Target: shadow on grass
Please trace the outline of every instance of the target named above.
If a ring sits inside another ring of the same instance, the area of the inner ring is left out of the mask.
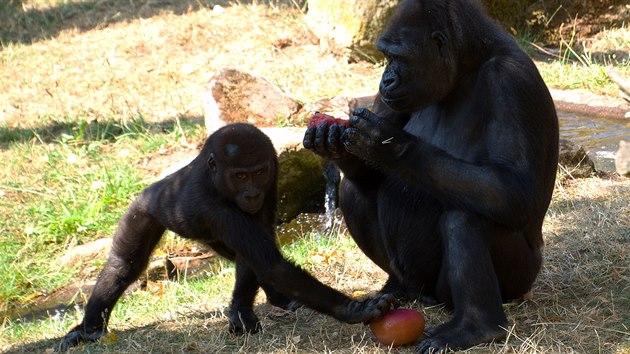
[[[193,348],[190,343],[198,341],[209,333],[217,333],[227,328],[227,317],[223,317],[222,311],[218,310],[206,313],[194,314],[188,317],[198,318],[202,321],[206,320],[220,318],[215,324],[206,326],[195,331],[192,338],[188,327],[183,325],[173,329],[163,326],[161,322],[156,322],[141,326],[120,330],[113,328],[109,331],[116,336],[111,336],[103,342],[81,344],[78,351],[94,353],[125,353],[131,350],[139,352],[152,351],[167,352],[171,349],[180,348],[175,352]],[[52,353],[54,348],[62,338],[63,334],[56,338],[46,339],[13,347],[3,353],[8,354],[29,353]],[[186,350],[186,352],[203,352],[207,349],[213,352],[213,348],[205,348],[200,344],[198,350]],[[165,347],[155,343],[166,343]],[[70,352],[75,352],[78,350],[73,348]],[[225,336],[229,338],[227,332]]]
[[[277,6],[282,4],[302,7],[306,0],[267,0],[263,1],[247,0],[191,0],[175,1],[171,0],[151,1],[91,0],[63,3],[43,9],[29,9],[23,12],[16,11],[12,14],[0,16],[0,45],[4,46],[13,43],[22,43],[27,44],[55,37],[64,30],[71,30],[88,31],[95,28],[105,27],[111,24],[144,18],[150,18],[164,12],[169,12],[179,15],[205,8],[211,8],[216,5],[229,6],[237,3],[246,4],[255,2],[268,4]]]
[[[343,325],[329,317],[307,309],[300,309],[296,312],[279,317],[270,313],[268,304],[260,304],[254,308],[262,323],[262,330],[257,334],[240,336],[229,333],[227,317],[221,309],[204,312],[196,312],[161,321],[157,321],[149,324],[120,330],[115,327],[109,329],[112,334],[102,342],[85,344],[68,352],[105,353],[206,353],[295,352],[297,348],[306,352],[318,352],[329,351],[352,352],[356,344],[348,337],[329,338],[319,332],[328,330],[337,331],[341,326],[351,333],[366,331],[364,326],[358,325]],[[61,333],[57,338],[44,339],[31,343],[12,346],[9,350],[2,352],[11,354],[26,353],[52,353],[55,346],[65,333]],[[301,341],[298,345],[292,342],[302,337],[314,339]],[[311,328],[314,321],[321,328]]]
[[[33,128],[20,128],[16,129],[5,126],[0,126],[0,149],[8,149],[10,144],[35,140],[45,143],[51,143],[70,140],[80,143],[85,143],[93,141],[112,141],[125,136],[139,136],[145,134],[151,134],[171,132],[183,126],[190,126],[203,124],[203,116],[184,116],[177,118],[173,118],[154,123],[148,123],[141,116],[130,120],[121,120],[109,119],[103,120],[55,121],[45,126]]]

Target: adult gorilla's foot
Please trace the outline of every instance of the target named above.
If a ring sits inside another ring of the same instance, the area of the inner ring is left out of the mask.
[[[464,320],[458,321],[452,320],[440,326],[425,329],[425,333],[427,337],[421,340],[416,350],[417,353],[427,354],[444,353],[450,350],[454,350],[468,348],[478,344],[504,338],[506,335],[505,325],[485,325],[482,323],[475,323],[469,320]]]

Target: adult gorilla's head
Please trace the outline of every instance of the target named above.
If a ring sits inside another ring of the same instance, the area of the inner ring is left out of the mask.
[[[460,29],[463,27],[470,28],[467,12],[480,10],[475,4],[438,0],[423,1],[415,0],[404,0],[391,19],[388,27],[377,42],[377,47],[387,58],[387,66],[383,73],[379,89],[383,101],[393,110],[410,113],[433,103],[439,102],[446,98],[454,89],[458,78],[472,62],[481,55],[474,50],[476,40],[463,37],[467,35]],[[466,27],[461,21],[466,21]]]

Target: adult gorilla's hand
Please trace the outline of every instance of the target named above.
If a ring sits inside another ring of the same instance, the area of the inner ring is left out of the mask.
[[[350,119],[350,124],[351,128],[346,129],[342,138],[343,143],[347,151],[356,156],[369,162],[374,163],[379,166],[385,167],[397,157],[401,156],[409,144],[417,139],[393,123],[383,119],[367,109],[359,109],[354,111]]]
[[[318,126],[312,126],[307,129],[303,141],[303,145],[304,147],[313,151],[319,155],[329,159],[338,159],[349,155],[344,146],[341,139],[346,129],[345,125],[333,124],[329,126],[326,124],[322,124]]]

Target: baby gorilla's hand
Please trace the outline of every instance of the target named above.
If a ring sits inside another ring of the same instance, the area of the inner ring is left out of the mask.
[[[381,294],[371,298],[360,300],[353,300],[348,303],[345,310],[346,314],[345,322],[350,323],[366,323],[371,321],[380,317],[392,308],[398,305],[398,303],[394,296],[387,294]]]

